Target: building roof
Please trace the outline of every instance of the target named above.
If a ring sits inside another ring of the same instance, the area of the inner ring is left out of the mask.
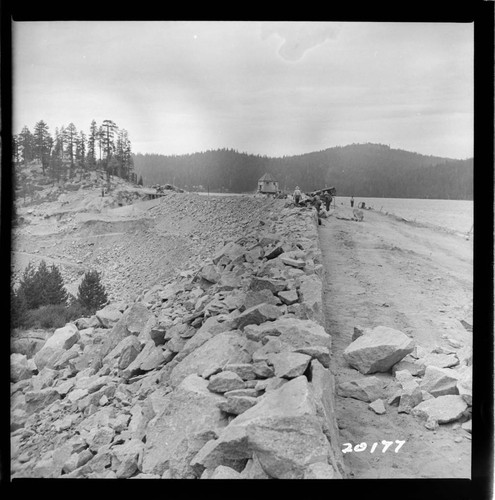
[[[265,173],[259,180],[259,181],[268,182],[276,182],[276,181],[271,174],[267,173]]]

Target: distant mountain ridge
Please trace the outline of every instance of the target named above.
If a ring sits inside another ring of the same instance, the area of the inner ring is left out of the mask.
[[[425,155],[398,149],[393,149],[386,145],[368,143],[334,147],[319,151],[297,155],[276,158],[237,152],[232,149],[222,149],[183,155],[134,154],[135,173],[142,177],[145,185],[169,183],[188,190],[205,189],[238,193],[256,191],[257,181],[264,173],[269,173],[276,178],[282,191],[291,192],[297,184],[305,192],[329,186],[336,186],[337,195],[350,196],[452,199],[473,199],[473,158],[462,160]]]

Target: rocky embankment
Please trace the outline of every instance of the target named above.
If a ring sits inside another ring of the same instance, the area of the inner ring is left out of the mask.
[[[351,381],[340,383],[337,389],[340,396],[353,398],[370,403],[368,408],[379,414],[386,413],[385,401],[389,406],[398,406],[398,413],[409,413],[424,421],[424,426],[430,430],[436,430],[439,425],[461,420],[466,431],[471,432],[472,381],[472,350],[469,346],[463,347],[453,339],[445,338],[455,350],[438,347],[430,351],[419,346],[409,337],[399,330],[383,326],[372,328],[355,327],[352,341],[343,352],[343,358],[351,367],[359,371],[362,376]],[[394,376],[391,382],[377,377],[371,374],[389,372]],[[387,396],[392,389],[392,395]]]
[[[329,369],[331,337],[325,330],[322,303],[322,265],[314,210],[283,208],[282,201],[247,215],[244,225],[230,230],[242,232],[242,236],[223,241],[221,247],[198,265],[144,291],[133,301],[110,304],[90,318],[82,318],[48,335],[40,332],[13,339],[11,361],[11,407],[12,477],[85,478],[252,478],[346,478],[334,412],[334,379]]]
[[[103,198],[93,189],[80,189],[79,191],[63,195],[62,200],[20,209],[24,222],[14,230],[14,265],[19,276],[28,260],[53,262],[59,266],[68,290],[75,295],[85,270],[98,270],[101,274],[103,283],[112,302],[133,301],[140,291],[173,279],[178,270],[195,270],[225,242],[256,231],[260,220],[272,211],[281,211],[284,205],[283,200],[263,199],[246,196],[207,196],[191,193],[176,193],[168,190],[160,199],[145,201],[139,200],[121,207],[116,206],[119,191],[110,193]]]

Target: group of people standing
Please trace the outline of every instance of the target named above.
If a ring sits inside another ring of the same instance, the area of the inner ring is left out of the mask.
[[[332,195],[327,191],[323,193],[321,197],[317,194],[313,195],[307,195],[306,199],[302,200],[302,194],[299,186],[296,186],[293,195],[294,201],[297,207],[303,204],[306,206],[314,206],[317,212],[318,216],[318,221],[321,225],[320,210],[324,202],[327,213],[330,209],[331,203],[333,199]]]
[[[329,211],[331,203],[333,199],[332,195],[326,190],[321,197],[317,194],[313,195],[307,195],[307,197],[304,201],[304,205],[311,205],[315,207],[319,213],[322,203],[324,203],[327,211]],[[299,186],[296,186],[293,195],[295,204],[300,205],[302,201],[302,194]]]
[[[320,212],[323,202],[325,205],[326,210],[328,213],[330,208],[333,198],[329,191],[324,191],[321,197],[317,194],[305,194],[305,198],[303,200],[303,194],[297,185],[293,193],[294,202],[296,206],[314,206],[316,210],[318,215],[319,222],[321,225],[320,216]],[[358,208],[369,209],[373,207],[366,207],[365,202],[358,203]],[[354,206],[354,197],[352,196],[350,200],[351,209]]]

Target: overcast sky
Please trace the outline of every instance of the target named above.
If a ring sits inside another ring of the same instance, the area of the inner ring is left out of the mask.
[[[13,132],[18,133],[25,124],[32,130],[36,122],[43,119],[54,133],[56,127],[72,122],[87,134],[92,118],[99,123],[109,118],[128,131],[134,153],[181,154],[226,147],[249,153],[277,156],[299,154],[352,143],[374,142],[421,153],[456,158],[473,156],[473,24],[404,23],[240,22],[57,22],[18,22],[13,24]]]

